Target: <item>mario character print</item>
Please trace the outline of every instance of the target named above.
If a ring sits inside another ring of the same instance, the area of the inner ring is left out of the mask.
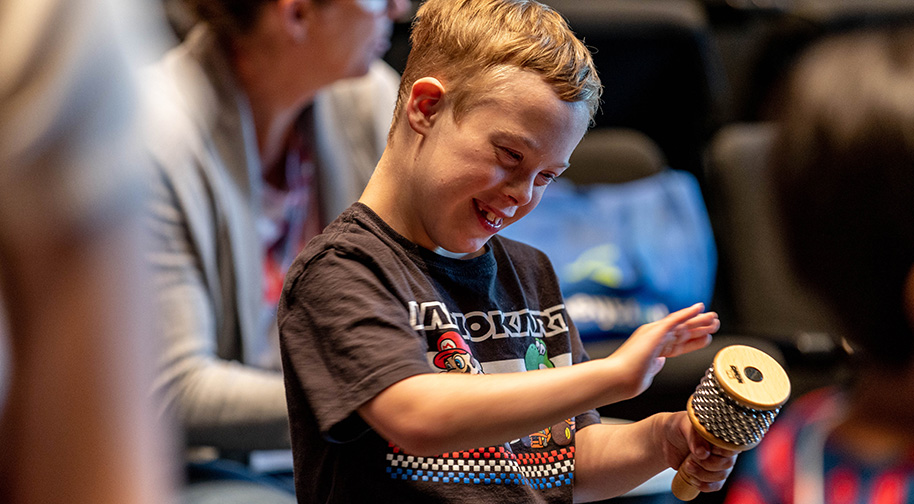
[[[482,368],[479,362],[472,354],[469,347],[464,339],[456,331],[448,331],[440,336],[437,343],[438,352],[435,356],[433,361],[435,366],[445,372],[450,373],[483,374]]]

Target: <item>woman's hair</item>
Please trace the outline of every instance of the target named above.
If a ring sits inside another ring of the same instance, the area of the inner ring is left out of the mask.
[[[277,0],[183,0],[198,22],[206,22],[221,37],[230,39],[249,32],[256,24],[260,16],[261,9],[267,4]],[[311,0],[315,3],[322,4],[333,0]]]
[[[864,356],[879,364],[906,365],[914,358],[914,331],[904,307],[904,283],[914,264],[914,50],[914,31],[859,32],[828,39],[814,46],[801,57],[783,89],[775,117],[779,125],[779,135],[773,147],[770,172],[778,200],[788,251],[799,276],[824,296],[847,326],[848,336]]]
[[[598,107],[602,88],[589,51],[570,29],[562,16],[549,7],[532,0],[427,0],[419,9],[412,25],[410,53],[402,77],[394,123],[398,119],[414,82],[423,77],[435,77],[445,84],[455,117],[459,119],[475,102],[474,98],[483,96],[493,77],[501,70],[512,67],[537,73],[553,88],[560,99],[569,102],[586,102],[592,119]]]
[[[260,13],[260,9],[266,4],[275,0],[185,0],[188,7],[199,21],[208,23],[220,36],[233,37],[247,32],[255,25]]]

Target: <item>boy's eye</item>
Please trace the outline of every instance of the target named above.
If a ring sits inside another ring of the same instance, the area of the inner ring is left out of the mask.
[[[558,175],[548,172],[542,172],[538,174],[539,181],[543,182],[538,185],[547,185],[554,181],[558,178]]]
[[[503,155],[511,161],[516,163],[523,161],[523,155],[519,152],[503,147],[499,148]]]

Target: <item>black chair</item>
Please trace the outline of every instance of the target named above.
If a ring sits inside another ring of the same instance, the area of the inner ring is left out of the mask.
[[[631,128],[645,133],[658,144],[672,168],[691,172],[701,181],[702,154],[707,140],[718,126],[726,105],[727,85],[720,59],[702,6],[693,0],[545,0],[548,4],[564,15],[572,28],[594,52],[594,59],[605,88],[602,107],[595,119],[597,128],[610,127]]]
[[[646,135],[640,131],[624,128],[601,128],[591,130],[587,133],[570,158],[570,167],[562,176],[578,185],[623,183],[658,173],[667,168],[667,161],[658,145]]]
[[[391,47],[383,58],[390,65],[398,72],[402,74],[406,64],[410,49],[409,36],[412,21],[421,3],[421,0],[410,0],[410,7],[401,18],[394,21],[391,39]]]
[[[710,188],[707,197],[719,255],[718,278],[715,295],[725,297],[726,315],[721,318],[724,331],[755,336],[775,344],[785,355],[793,370],[796,395],[821,385],[839,380],[845,370],[846,364],[842,330],[828,307],[811,291],[796,279],[786,255],[783,240],[778,230],[778,217],[767,174],[768,158],[776,130],[772,123],[738,123],[724,126],[714,137],[709,148],[707,180]]]
[[[776,128],[772,123],[742,123],[724,126],[713,139],[709,151],[708,180],[713,189],[709,196],[715,203],[714,221],[722,269],[727,272],[726,279],[730,286],[735,329],[743,333],[762,335],[773,338],[786,338],[793,341],[801,332],[839,334],[832,317],[816,296],[795,279],[787,260],[782,239],[778,231],[777,215],[766,172],[770,147]]]

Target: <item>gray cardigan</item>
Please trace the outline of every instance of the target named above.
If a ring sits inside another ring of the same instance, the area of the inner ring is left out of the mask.
[[[154,241],[150,255],[160,316],[161,351],[156,388],[182,425],[188,446],[209,446],[232,450],[272,449],[289,447],[288,421],[282,377],[279,368],[277,342],[260,327],[262,254],[255,226],[260,210],[261,169],[251,113],[245,97],[239,90],[212,33],[200,27],[152,69],[147,81],[154,118],[147,132],[148,143],[158,168],[154,178],[151,219]],[[321,177],[323,215],[329,221],[358,198],[383,150],[400,80],[394,69],[378,61],[366,77],[341,82],[321,92],[314,102],[315,158]]]

